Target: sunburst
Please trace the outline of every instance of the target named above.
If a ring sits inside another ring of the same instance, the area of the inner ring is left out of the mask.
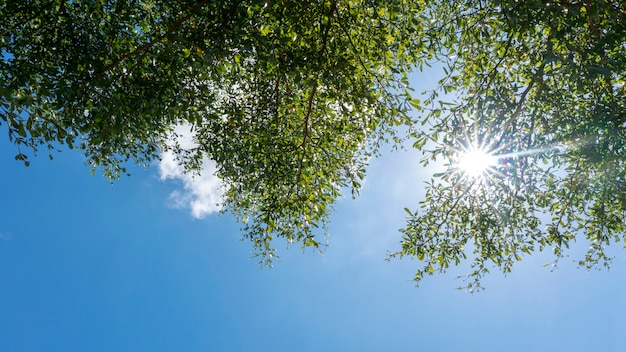
[[[483,177],[492,171],[497,164],[497,157],[490,152],[486,148],[474,147],[470,147],[459,154],[457,165],[458,170],[469,178],[475,179]]]

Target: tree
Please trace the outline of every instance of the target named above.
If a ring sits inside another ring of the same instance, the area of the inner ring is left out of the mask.
[[[319,247],[333,203],[344,189],[357,194],[368,157],[377,154],[380,144],[390,141],[398,146],[404,139],[395,126],[405,125],[412,145],[424,152],[427,162],[443,157],[450,167],[429,184],[427,194],[418,211],[410,211],[400,250],[391,256],[414,256],[425,264],[416,273],[416,280],[466,258],[467,246],[473,247],[474,267],[468,287],[475,288],[492,264],[507,273],[522,254],[553,246],[558,260],[570,242],[580,235],[591,241],[591,249],[580,265],[594,266],[608,260],[603,247],[611,241],[623,239],[626,219],[625,131],[626,13],[617,3],[606,1],[421,1],[415,0],[257,1],[56,1],[0,2],[1,66],[0,114],[18,151],[16,159],[29,163],[27,150],[56,149],[60,144],[83,149],[93,168],[102,167],[106,176],[116,178],[129,160],[146,165],[163,151],[173,150],[189,172],[199,171],[203,158],[213,159],[226,188],[224,205],[242,224],[243,236],[252,242],[263,263],[269,264],[274,254],[273,241],[278,238],[308,246]],[[436,63],[445,67],[445,77],[422,103],[413,96],[406,77],[410,71]],[[463,151],[487,154],[486,171],[473,173],[461,169],[458,160]],[[191,125],[198,147],[186,150],[169,141],[176,125]]]
[[[416,274],[415,281],[467,258],[467,247],[473,251],[473,271],[468,275],[467,288],[480,288],[480,278],[493,266],[507,273],[516,261],[538,249],[551,248],[558,262],[571,242],[585,238],[589,243],[589,251],[578,263],[588,268],[609,264],[610,258],[604,251],[609,243],[626,241],[626,106],[626,12],[618,1],[503,1],[443,1],[430,3],[428,13],[438,14],[424,29],[425,55],[438,59],[444,64],[446,75],[440,82],[440,90],[459,98],[451,104],[432,105],[440,91],[434,91],[424,110],[425,119],[432,121],[430,130],[415,134],[419,148],[428,141],[433,142],[426,161],[441,157],[449,162],[447,171],[429,184],[426,197],[416,212],[409,211],[408,225],[403,229],[402,248],[393,255],[416,257],[425,264]],[[475,176],[460,167],[459,158],[481,152],[487,159],[484,172]]]
[[[114,178],[125,172],[124,163],[130,160],[144,165],[157,158],[160,151],[175,150],[181,162],[189,172],[199,171],[204,157],[215,160],[220,177],[226,186],[225,205],[243,224],[243,231],[265,263],[275,255],[271,242],[276,238],[318,248],[332,204],[345,186],[357,193],[366,162],[383,138],[397,138],[391,126],[410,122],[406,76],[420,42],[416,9],[399,1],[257,1],[253,0],[207,1],[70,1],[2,1],[0,5],[2,56],[0,63],[0,114],[18,151],[16,159],[29,163],[27,150],[54,149],[60,144],[83,149],[92,167],[102,167],[106,176]],[[186,150],[167,142],[177,125],[191,125],[198,148]]]

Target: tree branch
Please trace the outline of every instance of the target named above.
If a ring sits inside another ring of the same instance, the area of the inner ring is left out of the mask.
[[[102,70],[95,74],[91,79],[91,81],[101,78],[104,74],[112,69],[126,59],[139,53],[140,52],[149,50],[151,47],[160,42],[175,31],[197,11],[205,5],[210,0],[203,0],[191,8],[191,11],[187,15],[180,18],[163,34],[154,40],[147,43],[143,45],[139,46],[134,50],[128,53],[123,55],[116,60],[112,63],[108,65]],[[235,5],[236,7],[242,1],[238,1]]]
[[[308,102],[307,110],[304,122],[304,131],[302,143],[300,144],[300,148],[302,148],[302,154],[299,162],[297,178],[296,179],[296,188],[299,185],[302,173],[303,165],[306,154],[306,146],[309,135],[310,118],[312,113],[313,103],[318,86],[319,68],[317,75],[312,87]],[[326,45],[331,23],[331,19],[333,16],[338,2],[334,1],[331,4],[328,16],[328,21],[322,35],[322,44],[319,52],[318,63],[321,67],[323,55],[326,51]]]
[[[307,112],[305,116],[304,124],[304,130],[303,139],[299,147],[302,148],[302,154],[299,162],[297,178],[296,179],[296,187],[298,187],[301,178],[304,160],[306,155],[306,144],[309,137],[309,133],[310,117],[312,112],[313,102],[316,93],[317,87],[317,80],[312,87],[308,102]]]

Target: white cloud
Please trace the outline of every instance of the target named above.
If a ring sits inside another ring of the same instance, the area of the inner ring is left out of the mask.
[[[202,168],[199,174],[193,174],[185,173],[183,168],[176,159],[175,155],[172,151],[168,151],[161,154],[161,159],[159,163],[159,169],[160,179],[164,181],[170,179],[182,181],[183,189],[172,192],[169,197],[170,205],[179,208],[190,208],[192,215],[196,218],[202,218],[210,214],[220,211],[223,195],[223,186],[221,181],[215,174],[216,170],[216,166],[215,162],[209,159],[203,159]],[[177,126],[175,129],[176,140],[182,149],[194,148],[193,133],[189,126]]]

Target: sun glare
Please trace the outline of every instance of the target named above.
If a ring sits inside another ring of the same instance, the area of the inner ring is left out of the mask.
[[[472,178],[479,178],[486,174],[492,167],[496,165],[496,158],[486,150],[472,148],[462,153],[459,158],[458,165],[459,170],[469,177]]]

